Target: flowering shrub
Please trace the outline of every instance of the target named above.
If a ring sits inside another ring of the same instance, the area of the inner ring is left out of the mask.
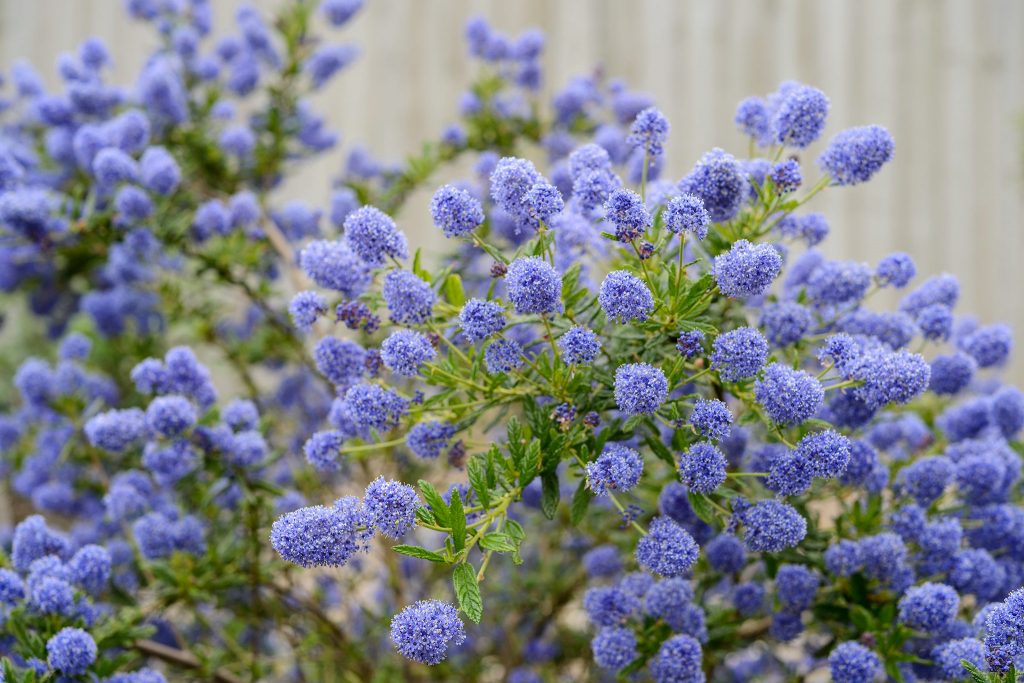
[[[838,132],[815,158],[795,156],[823,136],[830,102],[820,90],[796,82],[739,104],[735,123],[751,140],[747,159],[713,148],[677,183],[660,178],[671,128],[649,97],[597,76],[579,77],[557,92],[549,110],[538,95],[543,37],[530,30],[511,40],[477,19],[465,27],[470,53],[484,68],[459,105],[462,120],[402,167],[380,163],[361,147],[351,150],[326,211],[284,200],[275,189],[304,160],[333,148],[337,139],[305,99],[355,59],[354,47],[321,42],[316,24],[345,25],[362,0],[294,1],[272,20],[242,6],[235,29],[211,46],[209,2],[127,1],[129,14],[154,26],[162,42],[128,89],[103,81],[110,54],[96,39],[59,59],[63,92],[48,93],[28,63],[13,65],[0,136],[0,280],[15,326],[0,434],[2,466],[17,519],[0,552],[0,681],[350,680],[786,680],[820,671],[838,682],[1013,679],[1024,654],[1024,515],[1020,500],[1024,393],[997,380],[1013,344],[1009,329],[953,314],[960,287],[951,274],[915,280],[912,258],[899,252],[871,265],[826,259],[815,247],[828,235],[827,219],[804,208],[818,194],[873,179],[893,156],[893,139],[878,125]],[[449,248],[436,262],[411,249],[395,215],[447,162],[466,154],[477,160],[473,176],[435,188],[429,217]],[[876,311],[866,302],[883,288],[906,290],[896,311]],[[538,145],[548,157],[544,172],[522,156]]]

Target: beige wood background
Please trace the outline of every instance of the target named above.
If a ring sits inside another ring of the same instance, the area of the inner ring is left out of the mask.
[[[848,126],[877,122],[891,128],[897,143],[896,160],[870,185],[827,192],[815,206],[828,214],[834,232],[826,247],[830,254],[871,261],[896,248],[912,252],[922,273],[956,272],[964,285],[960,311],[974,311],[985,321],[1007,321],[1015,327],[1022,347],[1009,370],[1019,383],[1024,379],[1024,0],[370,0],[358,19],[333,37],[359,44],[363,57],[318,97],[319,108],[344,135],[343,146],[307,169],[288,191],[323,204],[330,181],[352,141],[365,141],[384,158],[396,159],[453,121],[457,97],[473,73],[460,36],[465,18],[480,12],[507,33],[538,25],[549,36],[545,59],[547,91],[599,63],[637,88],[653,93],[672,123],[668,176],[680,177],[703,151],[715,145],[742,152],[746,146],[731,124],[734,106],[744,95],[770,92],[782,79],[795,78],[823,88],[833,100],[828,135]],[[56,55],[93,33],[106,39],[116,52],[116,78],[129,83],[153,41],[146,28],[127,22],[119,0],[0,0],[0,66],[24,55],[47,68],[50,83]],[[403,226],[418,245],[438,240],[426,214],[426,196],[417,197],[402,217]],[[223,30],[229,25],[235,2],[213,0]],[[280,0],[262,0],[254,4],[268,11]]]

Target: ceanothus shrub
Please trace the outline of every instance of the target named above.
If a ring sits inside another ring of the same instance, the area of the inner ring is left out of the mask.
[[[2,351],[10,372],[0,394],[0,464],[17,524],[0,536],[0,681],[509,680],[781,680],[830,675],[834,681],[1009,680],[1024,657],[1024,522],[1020,461],[1024,394],[998,380],[1014,344],[1010,329],[957,312],[960,285],[953,275],[921,276],[909,254],[893,253],[875,265],[825,257],[816,247],[838,225],[807,209],[815,196],[884,176],[895,147],[886,129],[869,125],[827,135],[829,102],[821,90],[794,81],[740,103],[734,118],[755,157],[712,147],[681,180],[662,177],[676,134],[652,97],[596,75],[573,78],[547,104],[539,95],[544,37],[535,30],[508,37],[477,18],[466,23],[465,38],[482,74],[453,106],[459,119],[402,165],[380,160],[366,146],[349,147],[325,207],[292,200],[282,184],[304,161],[336,149],[339,140],[308,98],[350,66],[358,51],[317,32],[356,18],[362,0],[287,3],[272,18],[244,4],[214,40],[211,1],[128,0],[128,14],[156,29],[159,46],[129,84],[109,84],[110,50],[94,39],[59,58],[61,87],[51,93],[25,61],[11,66],[0,109],[0,280],[17,340]],[[412,252],[404,230],[416,221],[433,230],[439,253]],[[434,192],[428,214],[400,212],[412,192]],[[904,292],[895,312],[867,303],[883,287]]]

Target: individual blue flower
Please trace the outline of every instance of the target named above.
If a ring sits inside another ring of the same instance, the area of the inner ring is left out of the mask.
[[[924,632],[929,635],[940,635],[948,625],[954,621],[957,615],[959,604],[959,596],[953,588],[945,584],[928,582],[908,589],[898,603],[899,621],[914,629]]]
[[[742,544],[736,536],[730,533],[721,533],[705,545],[705,552],[708,562],[715,571],[725,574],[734,574],[740,572],[746,563],[746,554]]]
[[[885,128],[874,125],[844,130],[832,138],[828,146],[818,159],[820,167],[833,178],[834,185],[854,185],[868,181],[893,156],[894,144],[892,137]]]
[[[414,488],[401,482],[386,480],[382,477],[378,477],[366,489],[363,505],[368,521],[377,531],[391,538],[400,538],[415,524],[416,510],[419,506],[418,496]]]
[[[122,220],[129,224],[137,224],[150,216],[154,209],[153,203],[146,192],[133,185],[125,185],[119,190],[115,199],[115,206]]]
[[[611,192],[605,204],[606,219],[614,225],[616,237],[619,241],[628,243],[641,237],[651,225],[652,218],[639,194],[624,187]]]
[[[435,421],[421,422],[414,425],[407,435],[406,442],[412,452],[419,457],[423,458],[432,459],[439,457],[441,453],[448,445],[455,432],[455,427],[446,423]]]
[[[799,162],[793,159],[788,159],[776,164],[772,167],[769,177],[779,194],[786,194],[795,191],[800,185],[802,181],[802,177]]]
[[[850,456],[845,470],[840,477],[842,483],[850,485],[858,485],[864,483],[878,464],[879,460],[877,451],[869,444],[861,440],[850,440],[849,446]]]
[[[648,107],[640,112],[636,117],[631,126],[627,142],[631,146],[643,149],[645,153],[653,157],[661,156],[664,151],[664,143],[667,138],[670,126],[664,114],[654,107]]]
[[[748,97],[738,103],[734,118],[734,122],[739,131],[753,139],[760,144],[769,138],[770,122],[770,114],[764,100],[758,97]]]
[[[414,274],[406,270],[391,270],[384,278],[384,284],[382,292],[393,321],[404,325],[409,325],[427,322],[432,314],[436,297],[429,284]]]
[[[586,468],[587,480],[589,486],[596,496],[603,496],[610,491],[617,492],[622,492],[630,490],[638,483],[643,470],[643,461],[635,450],[616,444],[608,444],[596,460],[587,464]]]
[[[159,195],[171,195],[181,182],[181,171],[176,161],[166,148],[159,146],[147,148],[140,159],[141,179],[143,186]]]
[[[703,656],[700,643],[694,638],[688,635],[680,634],[672,637],[662,643],[657,653],[648,663],[648,670],[655,683],[703,683],[706,679],[702,668]]]
[[[429,665],[435,665],[447,658],[451,649],[462,644],[466,638],[464,626],[453,606],[437,600],[423,600],[407,607],[393,617],[390,626],[390,635],[399,653],[410,660]]]
[[[459,188],[452,185],[444,185],[434,193],[431,204],[431,212],[434,224],[442,229],[446,237],[450,238],[467,234],[484,222],[484,214],[480,201],[464,189]]]
[[[329,430],[317,432],[304,443],[303,451],[307,461],[317,470],[321,472],[328,472],[337,470],[340,466],[338,460],[340,450],[345,440],[345,435],[338,431]]]
[[[901,470],[901,483],[904,490],[922,506],[927,506],[940,497],[948,485],[953,481],[955,474],[955,469],[953,464],[947,456],[936,455],[919,459]]]
[[[801,495],[809,489],[813,481],[814,475],[814,469],[806,457],[794,451],[783,450],[771,460],[768,466],[768,476],[765,482],[765,487],[783,496],[792,496]]]
[[[357,425],[367,428],[382,431],[393,428],[406,413],[408,409],[408,401],[394,391],[375,384],[361,383],[350,387],[345,395],[345,401],[351,409],[351,414]]]
[[[779,567],[775,578],[776,594],[783,609],[792,612],[799,612],[810,608],[814,601],[815,594],[822,578],[815,572],[802,565],[784,564]]]
[[[416,331],[403,329],[393,333],[383,341],[380,348],[381,358],[386,366],[398,375],[413,377],[419,374],[422,364],[433,361],[436,356],[436,350],[426,336]]]
[[[760,323],[766,337],[773,346],[780,347],[795,343],[804,337],[814,324],[813,315],[808,308],[796,302],[785,301],[774,303],[766,304],[762,310]]]
[[[961,639],[950,640],[935,646],[931,652],[931,657],[943,679],[951,681],[969,680],[968,673],[961,661],[966,660],[983,672],[988,670],[985,646],[981,641],[975,638],[959,638]]]
[[[804,626],[800,612],[795,613],[784,611],[773,613],[769,628],[769,634],[777,640],[784,643],[792,641],[801,635],[804,630]]]
[[[97,180],[101,185],[109,187],[120,183],[131,182],[137,182],[139,178],[139,167],[137,162],[127,154],[119,149],[111,147],[106,147],[97,153],[92,163],[92,171]]]
[[[719,450],[709,443],[700,442],[694,445],[680,457],[679,471],[683,483],[690,490],[696,493],[710,493],[717,489],[725,480],[727,463],[724,455]]]
[[[924,338],[933,341],[944,341],[952,334],[953,324],[953,313],[948,307],[942,304],[932,304],[920,310],[917,316],[916,322]]]
[[[171,395],[154,398],[149,405],[146,411],[146,423],[150,430],[162,436],[169,438],[179,436],[189,429],[196,423],[197,417],[196,409],[190,401],[182,396]]]
[[[346,298],[353,299],[363,292],[370,280],[369,267],[345,244],[338,241],[316,240],[306,245],[301,251],[299,259],[303,271],[319,286],[341,292]]]
[[[567,363],[577,365],[586,365],[592,362],[601,348],[601,343],[596,333],[586,327],[574,326],[568,330],[558,339],[557,343],[563,359]]]
[[[369,266],[379,266],[384,264],[387,258],[402,259],[408,258],[408,247],[406,238],[390,217],[375,207],[364,206],[348,215],[344,223],[345,243]]]
[[[54,669],[67,676],[78,676],[86,673],[96,660],[98,652],[97,646],[91,635],[79,628],[65,627],[59,631],[46,642],[47,663]]]
[[[371,533],[367,529],[369,521],[360,501],[354,497],[341,498],[332,506],[320,506],[304,507],[284,515],[273,523],[270,536],[272,546],[285,560],[304,567],[327,566],[339,567],[347,563],[352,555],[367,548],[367,541]]]
[[[860,643],[852,641],[841,642],[830,654],[828,660],[831,675],[834,683],[871,683],[882,673],[882,666],[881,661],[875,653]]]
[[[466,302],[459,314],[459,323],[462,333],[469,341],[477,342],[501,331],[506,326],[505,311],[503,306],[495,302],[474,298]]]
[[[20,576],[15,572],[9,569],[0,569],[0,606],[12,607],[21,601],[25,598],[25,586]]]
[[[684,631],[685,624],[683,617],[686,610],[694,596],[693,589],[688,579],[681,577],[661,579],[649,587],[644,596],[644,610],[647,615],[664,620],[674,631]]]
[[[973,357],[980,368],[987,368],[1004,364],[1009,356],[1013,346],[1013,337],[1012,332],[1008,326],[1000,324],[990,325],[991,326],[980,327],[959,341],[960,348]]]
[[[140,409],[131,408],[122,410],[112,410],[97,414],[88,420],[85,425],[84,431],[89,443],[93,446],[112,453],[119,453],[140,440],[145,435],[146,425],[146,416]]]
[[[903,288],[911,281],[916,274],[916,267],[910,255],[903,252],[894,252],[880,259],[875,271],[875,278],[880,286],[891,286],[897,288]]]
[[[334,384],[341,387],[347,387],[359,381],[365,370],[366,351],[356,342],[328,336],[322,338],[317,344],[314,350],[314,358],[318,371]]]
[[[807,293],[812,300],[821,304],[845,304],[857,301],[863,298],[871,284],[871,270],[866,264],[849,261],[828,261],[812,273],[807,284]]]
[[[749,550],[757,552],[777,552],[797,545],[806,536],[807,522],[794,507],[777,500],[766,500],[755,504],[742,513],[742,517],[746,528],[744,542]]]
[[[666,400],[668,393],[668,382],[664,374],[660,369],[645,363],[635,363],[620,365],[615,372],[614,394],[617,405],[622,412],[629,415],[653,414]]]
[[[825,478],[839,477],[845,470],[850,457],[850,443],[848,438],[833,430],[824,430],[809,434],[801,439],[797,445],[796,452],[810,463],[815,476]]]
[[[824,399],[824,389],[815,377],[801,370],[795,370],[779,363],[772,363],[766,367],[762,377],[755,382],[755,397],[770,418],[778,424],[786,426],[798,424],[812,417],[822,406]]]
[[[755,328],[743,327],[717,336],[713,344],[712,365],[723,380],[733,382],[755,376],[765,363],[769,352],[767,340]]]
[[[637,657],[637,644],[635,636],[631,629],[620,627],[606,627],[601,629],[593,639],[591,645],[595,663],[603,669],[611,671],[620,671]]]
[[[807,85],[797,85],[784,92],[771,120],[776,142],[791,147],[803,149],[819,137],[824,127],[829,108],[829,101],[822,91]]]
[[[951,585],[959,592],[963,594],[974,594],[983,602],[997,597],[1006,579],[1005,571],[987,550],[976,548],[968,548],[957,552],[950,567],[948,578]]]
[[[672,232],[676,234],[681,234],[685,232],[691,233],[699,240],[706,239],[711,219],[700,198],[692,194],[684,194],[670,199],[663,214],[665,226]]]
[[[583,606],[589,620],[599,626],[616,626],[625,623],[640,607],[640,601],[637,596],[617,586],[603,586],[588,589],[583,598]]]
[[[646,320],[654,308],[654,299],[646,284],[639,278],[625,270],[618,270],[608,273],[602,283],[599,293],[599,302],[608,318],[623,323],[635,320],[642,322]]]
[[[682,575],[690,569],[697,560],[699,549],[691,534],[667,517],[660,516],[653,519],[649,526],[648,533],[637,542],[636,558],[640,567],[660,576],[671,577]]]
[[[853,389],[854,394],[869,406],[875,408],[891,403],[906,404],[927,390],[930,379],[930,367],[921,355],[902,350],[891,353],[871,353],[866,356],[863,363],[853,374],[855,378],[863,381],[863,385]]]
[[[523,364],[523,349],[518,343],[512,340],[499,339],[490,343],[485,350],[485,363],[490,374],[508,373]]]
[[[314,90],[319,90],[338,72],[350,64],[358,54],[358,49],[351,45],[333,45],[325,44],[316,48],[308,57],[303,68],[310,79]]]
[[[782,260],[777,250],[770,244],[753,244],[745,240],[737,240],[728,251],[715,257],[714,264],[715,279],[722,293],[730,297],[746,297],[764,294],[781,272]]]
[[[556,311],[560,307],[561,283],[559,275],[552,266],[540,257],[521,257],[509,264],[506,276],[506,284],[509,298],[513,304],[515,311],[520,314],[549,313]]]
[[[307,290],[298,293],[292,299],[289,305],[289,313],[297,329],[303,332],[308,332],[319,317],[327,313],[327,302],[318,292]]]
[[[706,153],[690,173],[680,181],[679,189],[682,194],[692,194],[700,198],[712,221],[717,223],[730,220],[737,215],[747,195],[749,185],[747,177],[738,161],[730,154],[716,148]]]
[[[726,404],[718,399],[709,399],[698,398],[691,413],[690,422],[698,434],[712,441],[720,441],[729,435],[733,421],[733,417]]]

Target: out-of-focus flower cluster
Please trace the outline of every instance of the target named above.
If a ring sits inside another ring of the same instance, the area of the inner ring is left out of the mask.
[[[0,541],[0,681],[76,680],[148,683],[186,676],[217,680],[512,680],[784,681],[826,670],[836,682],[1004,680],[1024,661],[1024,512],[1020,501],[1024,393],[998,380],[1014,346],[1010,329],[956,312],[960,286],[953,275],[918,276],[911,256],[896,252],[873,264],[828,259],[816,248],[830,232],[825,216],[805,210],[817,194],[867,182],[893,157],[894,141],[880,125],[844,130],[825,140],[830,102],[821,90],[796,82],[738,104],[734,122],[749,141],[747,159],[713,147],[678,182],[662,177],[674,133],[652,97],[598,74],[574,78],[547,103],[539,96],[544,36],[532,29],[512,38],[473,18],[464,34],[482,73],[457,104],[460,119],[403,166],[383,163],[361,146],[350,148],[327,208],[284,200],[274,191],[297,164],[338,144],[307,99],[356,59],[354,46],[323,42],[316,25],[343,26],[359,12],[361,0],[296,1],[272,18],[243,5],[232,30],[213,42],[208,1],[128,0],[127,12],[154,27],[161,43],[129,88],[103,80],[113,57],[97,39],[58,60],[63,89],[51,94],[28,63],[14,64],[3,100],[0,157],[0,290],[21,308],[0,427],[0,463],[19,521]],[[448,247],[441,259],[413,251],[395,216],[411,192],[432,189],[429,220]],[[441,184],[434,176],[466,154],[475,160],[471,176]],[[898,291],[895,311],[871,306],[872,295]]]

